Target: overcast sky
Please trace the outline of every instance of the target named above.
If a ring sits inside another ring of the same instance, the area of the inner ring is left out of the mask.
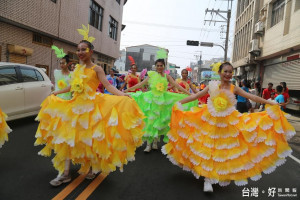
[[[212,23],[209,25],[208,21],[204,26],[204,20],[210,20],[212,17],[210,13],[205,14],[206,9],[213,9],[227,10],[228,1],[224,0],[128,0],[124,7],[123,18],[123,23],[126,27],[121,34],[121,49],[124,49],[129,46],[148,44],[163,47],[169,49],[169,62],[179,65],[183,69],[190,65],[190,62],[196,62],[196,57],[202,50],[202,60],[207,60],[216,57],[224,57],[224,50],[220,47],[202,47],[186,46],[186,40],[195,40],[205,42],[211,42],[224,45],[224,39],[220,39],[221,25],[227,25],[224,23]],[[230,36],[228,57],[231,57],[231,53],[234,31],[234,25],[236,9],[236,0],[233,0],[232,15],[230,29]],[[223,19],[214,15],[213,19],[221,20]],[[225,33],[221,36],[225,38]],[[224,26],[224,33],[226,29]]]

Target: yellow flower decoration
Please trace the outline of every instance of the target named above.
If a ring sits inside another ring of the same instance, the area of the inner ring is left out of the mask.
[[[65,80],[59,80],[57,83],[58,87],[60,90],[67,87],[67,82],[66,84]]]
[[[215,108],[216,111],[218,112],[226,110],[228,106],[228,102],[227,99],[224,98],[219,96],[220,97],[216,97],[213,101],[213,104]]]
[[[210,66],[212,67],[212,71],[214,71],[217,75],[219,71],[219,69],[222,63],[220,62],[216,63],[214,63]]]
[[[77,29],[78,32],[80,32],[78,33],[82,35],[84,40],[89,41],[91,44],[95,39],[94,37],[90,37],[88,36],[89,32],[89,24],[86,28],[86,26],[82,24],[83,29]]]
[[[158,83],[157,82],[156,87],[157,90],[162,92],[163,90],[164,92],[164,87],[163,83]]]
[[[79,78],[76,78],[72,81],[71,86],[71,90],[75,92],[79,93],[83,92],[83,80]]]

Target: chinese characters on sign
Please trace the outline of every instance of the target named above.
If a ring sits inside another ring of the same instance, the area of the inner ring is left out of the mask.
[[[242,197],[257,197],[267,195],[267,197],[271,198],[276,197],[298,197],[297,192],[297,188],[283,188],[269,187],[267,190],[267,194],[265,190],[259,190],[259,188],[257,187],[250,187],[250,189],[246,187],[245,186],[242,190]]]

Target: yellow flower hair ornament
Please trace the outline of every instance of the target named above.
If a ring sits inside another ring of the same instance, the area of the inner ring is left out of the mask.
[[[214,71],[217,75],[219,71],[219,69],[222,63],[220,62],[216,62],[218,63],[214,63],[210,66],[212,67],[212,71]]]
[[[88,36],[89,32],[89,24],[86,28],[86,26],[82,24],[83,29],[77,29],[77,30],[79,33],[80,34],[83,36],[83,39],[91,43],[96,39],[94,37],[90,37]]]

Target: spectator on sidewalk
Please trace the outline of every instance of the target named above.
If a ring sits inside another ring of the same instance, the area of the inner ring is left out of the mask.
[[[271,93],[275,93],[275,90],[273,88],[273,83],[269,82],[271,83],[268,83],[268,88],[264,89],[262,94],[262,98],[266,99],[266,100],[271,98]],[[265,106],[264,104],[261,110],[264,110]]]
[[[285,103],[284,98],[283,94],[282,96],[283,91],[283,87],[281,85],[277,85],[279,86],[276,86],[276,93],[278,94],[276,98],[275,99],[276,102],[280,104],[281,110],[283,110],[283,104]]]
[[[283,88],[283,92],[282,94],[284,97],[284,101],[285,101],[283,105],[283,109],[286,110],[286,105],[289,104],[290,101],[289,90],[287,87],[286,82],[280,82],[280,84]]]
[[[250,93],[256,96],[260,96],[261,88],[261,86],[259,82],[257,82],[254,84],[254,88],[249,91]],[[258,103],[254,102],[256,101],[250,100],[251,106],[251,113],[254,112],[254,109],[258,108]]]
[[[243,113],[248,112],[247,101],[247,99],[246,98],[239,95],[237,95],[237,110],[241,113]],[[248,81],[244,80],[241,83],[241,87],[242,85],[241,90],[242,88],[245,92],[249,92],[249,88],[247,86],[246,88],[247,82]]]

